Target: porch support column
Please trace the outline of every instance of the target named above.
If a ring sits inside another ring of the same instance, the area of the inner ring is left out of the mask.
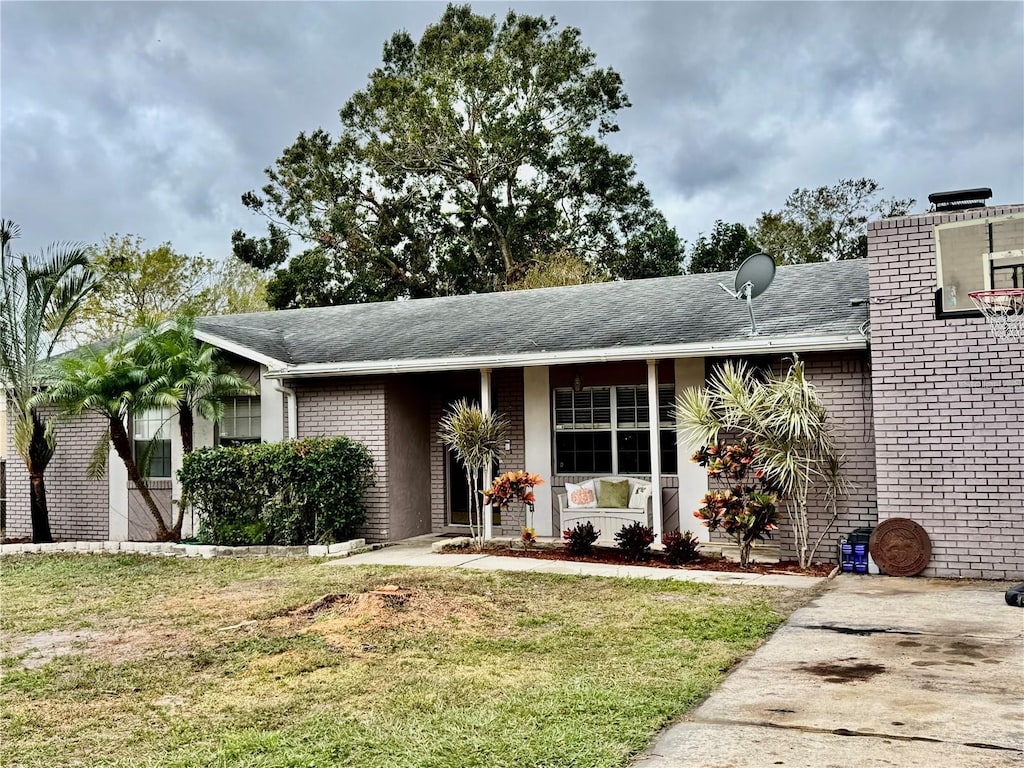
[[[545,483],[534,488],[535,506],[533,525],[540,537],[548,537],[556,534],[553,518],[551,481],[552,463],[552,442],[549,368],[545,366],[531,366],[523,369],[524,385],[525,471],[545,477]]]
[[[491,391],[491,368],[481,368],[481,395],[480,402],[483,415],[488,415],[492,412]],[[492,506],[488,504],[483,507],[483,540],[489,540],[493,538]],[[491,487],[493,468],[489,466],[483,470],[483,481],[486,487]],[[470,508],[472,509],[475,500],[471,500]]]
[[[697,447],[688,443],[677,426],[678,483],[679,529],[697,536],[701,542],[708,542],[710,538],[709,530],[693,516],[693,512],[701,507],[700,501],[709,488],[707,470],[689,461],[689,457]],[[675,394],[677,398],[690,388],[700,389],[704,386],[705,376],[705,358],[681,358],[675,360]]]
[[[657,359],[649,359],[647,363],[648,367],[649,432],[650,444],[652,492],[653,530],[656,544],[660,546],[663,526],[663,506],[660,455],[660,439]]]

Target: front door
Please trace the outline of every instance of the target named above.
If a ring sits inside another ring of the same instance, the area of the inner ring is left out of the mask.
[[[446,449],[446,491],[449,525],[468,525],[470,521],[470,491],[465,469],[451,449]],[[499,508],[492,508],[492,524],[497,526],[501,524],[500,512]],[[478,487],[482,492],[486,487],[481,474],[478,478]],[[493,473],[497,474],[497,464],[495,464]]]

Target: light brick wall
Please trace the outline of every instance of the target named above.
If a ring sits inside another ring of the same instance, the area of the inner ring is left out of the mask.
[[[55,540],[103,540],[109,536],[109,489],[107,476],[90,480],[86,471],[95,443],[105,434],[106,422],[102,416],[87,414],[81,418],[56,423],[57,449],[44,474],[51,532]],[[7,478],[7,538],[31,537],[30,487],[27,469],[13,446],[13,411],[9,410],[7,435],[8,447]]]
[[[939,224],[1024,211],[1024,206],[1017,205],[885,220],[871,223],[868,230],[869,276],[871,299],[872,374],[876,441],[879,520],[900,517],[913,519],[925,528],[932,542],[932,559],[924,575],[1017,580],[1024,576],[1024,343],[993,341],[982,318],[935,319],[934,297],[936,282],[934,227]]]
[[[367,492],[367,522],[356,534],[370,541],[384,541],[389,539],[387,440],[387,407],[386,384],[382,379],[335,379],[294,386],[297,393],[297,434],[300,439],[313,436],[345,436],[365,444],[373,458],[375,471],[375,484]]]
[[[843,474],[853,485],[853,491],[837,503],[838,518],[817,549],[814,559],[824,561],[836,560],[837,541],[858,527],[874,527],[877,523],[874,443],[870,370],[866,352],[809,353],[803,357],[806,376],[816,389],[827,411],[839,454],[843,457]],[[809,497],[810,545],[819,539],[830,519],[820,488]],[[784,558],[796,558],[791,526],[787,521],[784,511],[780,510],[780,528],[776,536]]]

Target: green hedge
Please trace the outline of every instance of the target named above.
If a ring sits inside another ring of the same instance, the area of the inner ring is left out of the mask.
[[[346,437],[333,438],[310,438],[298,441],[200,449],[185,456],[178,477],[182,485],[183,503],[191,504],[199,521],[198,538],[204,543],[222,545],[299,545],[346,540],[366,519],[366,490],[373,484],[373,461],[365,446]]]

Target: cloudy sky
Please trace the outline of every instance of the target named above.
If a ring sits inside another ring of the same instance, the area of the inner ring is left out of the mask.
[[[750,224],[764,209],[779,208],[791,190],[865,176],[877,179],[889,195],[916,198],[921,211],[929,192],[989,185],[997,203],[1024,203],[1024,2],[816,2],[572,2],[568,3],[475,3],[476,11],[501,15],[508,9],[556,16],[560,24],[576,26],[600,63],[621,73],[633,107],[620,116],[621,132],[611,138],[615,149],[633,154],[639,175],[680,235],[691,242],[718,218]],[[0,4],[0,202],[3,216],[22,224],[21,249],[34,250],[53,240],[99,241],[113,232],[139,234],[151,245],[170,240],[177,249],[223,258],[235,228],[259,233],[264,226],[240,205],[240,194],[263,184],[263,171],[301,131],[337,128],[337,111],[380,61],[382,43],[398,28],[418,36],[445,6],[427,2],[4,2]]]

